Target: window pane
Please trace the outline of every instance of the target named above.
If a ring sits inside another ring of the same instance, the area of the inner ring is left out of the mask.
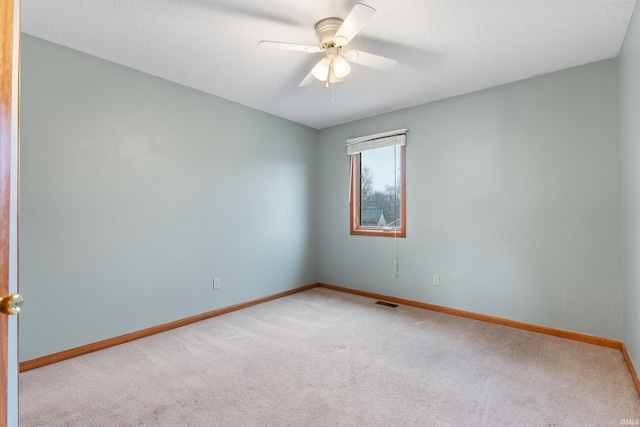
[[[360,227],[400,227],[401,211],[401,160],[400,147],[386,147],[377,149],[365,151],[361,153],[360,223]]]

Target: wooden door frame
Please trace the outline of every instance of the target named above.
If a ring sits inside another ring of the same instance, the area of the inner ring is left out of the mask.
[[[18,113],[16,80],[18,69],[14,47],[18,46],[19,40],[19,0],[0,0],[0,155],[0,296],[8,295],[10,288],[11,269],[16,260],[11,259],[12,249],[12,217],[16,211],[16,206],[12,206],[12,176],[16,167],[12,145],[18,129],[14,128],[14,122]],[[0,425],[7,425],[8,375],[9,346],[8,339],[8,316],[0,314]]]

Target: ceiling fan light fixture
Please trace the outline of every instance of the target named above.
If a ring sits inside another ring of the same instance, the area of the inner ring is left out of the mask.
[[[328,78],[328,83],[334,84],[332,83],[342,82],[344,79],[336,75],[334,67],[332,66],[330,69],[329,75]]]
[[[326,81],[328,77],[331,66],[331,58],[325,57],[316,64],[312,70],[312,73],[315,78],[321,81]]]
[[[341,79],[345,77],[350,73],[351,69],[350,65],[342,56],[338,56],[333,59],[333,71],[336,77]]]

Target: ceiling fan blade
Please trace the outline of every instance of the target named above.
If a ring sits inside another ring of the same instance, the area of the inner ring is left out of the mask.
[[[396,60],[356,50],[352,50],[345,53],[344,56],[348,61],[360,64],[369,67],[384,71],[388,71],[394,68],[397,63]]]
[[[315,53],[321,52],[323,50],[318,46],[312,46],[272,41],[266,41],[262,40],[257,44],[261,47],[275,49],[283,50],[302,51],[302,52]]]
[[[339,46],[343,46],[350,42],[362,28],[373,16],[377,12],[374,8],[358,2],[353,8],[336,33],[333,38],[334,43]]]
[[[316,80],[311,70],[301,82],[300,81],[299,87],[304,87],[309,85],[315,81]]]
[[[325,56],[316,64],[302,81],[299,85],[299,87],[309,86],[314,80],[326,80],[330,74],[332,59],[327,56]]]

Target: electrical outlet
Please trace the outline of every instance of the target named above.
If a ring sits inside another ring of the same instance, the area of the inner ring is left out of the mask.
[[[221,284],[221,279],[219,278],[214,278],[213,281],[213,289],[219,289]]]
[[[439,275],[434,275],[433,278],[433,285],[435,286],[439,286],[440,284],[440,280]]]

